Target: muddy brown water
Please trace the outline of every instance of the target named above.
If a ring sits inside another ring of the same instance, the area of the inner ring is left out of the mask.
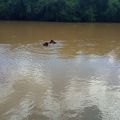
[[[9,22],[1,21],[0,24],[0,120],[120,120],[120,24],[103,24],[95,23],[97,24],[79,23],[60,23],[38,22]],[[52,39],[56,40],[57,44],[46,47],[42,45],[45,41],[48,41]]]

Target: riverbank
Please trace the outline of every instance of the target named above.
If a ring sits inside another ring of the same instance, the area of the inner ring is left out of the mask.
[[[64,22],[120,22],[120,15],[119,10],[120,12],[120,6],[119,8],[120,1],[116,0],[73,0],[38,0],[34,1],[30,0],[15,0],[17,1],[12,0],[8,0],[4,1],[0,1],[0,19],[3,20],[26,20],[45,21]]]

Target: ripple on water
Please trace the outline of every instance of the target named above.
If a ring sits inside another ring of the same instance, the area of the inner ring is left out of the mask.
[[[72,42],[64,41],[60,41],[60,45],[45,47],[42,46],[39,42],[31,44],[20,44],[13,47],[12,44],[5,45],[0,43],[0,116],[1,120],[26,120],[24,119],[33,120],[40,120],[38,119],[47,120],[74,120],[72,119],[79,120],[115,120],[119,119],[120,107],[120,76],[120,68],[119,70],[120,63],[118,57],[119,49],[108,50],[109,52],[103,54],[99,48],[97,49],[95,42],[91,43],[87,41],[78,41],[83,45],[79,45],[77,39]],[[103,43],[97,43],[98,47]]]

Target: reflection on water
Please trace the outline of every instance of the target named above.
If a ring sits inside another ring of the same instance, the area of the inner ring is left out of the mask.
[[[74,120],[119,120],[120,118],[120,73],[120,44],[119,40],[120,36],[119,32],[120,30],[120,24],[84,24],[44,23],[38,23],[30,22],[26,23],[22,22],[0,22],[0,120]],[[50,39],[56,39],[58,44],[47,47],[42,46],[42,42]]]

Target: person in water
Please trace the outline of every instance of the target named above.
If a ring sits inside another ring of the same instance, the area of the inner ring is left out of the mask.
[[[50,44],[56,44],[56,43],[53,39],[52,41],[51,39]]]
[[[43,46],[47,46],[46,47],[50,44],[48,42],[44,42],[43,45]]]
[[[50,40],[50,42],[45,42],[44,41],[43,46],[47,46],[46,47],[50,45],[48,44],[55,44],[57,43],[53,40]]]

